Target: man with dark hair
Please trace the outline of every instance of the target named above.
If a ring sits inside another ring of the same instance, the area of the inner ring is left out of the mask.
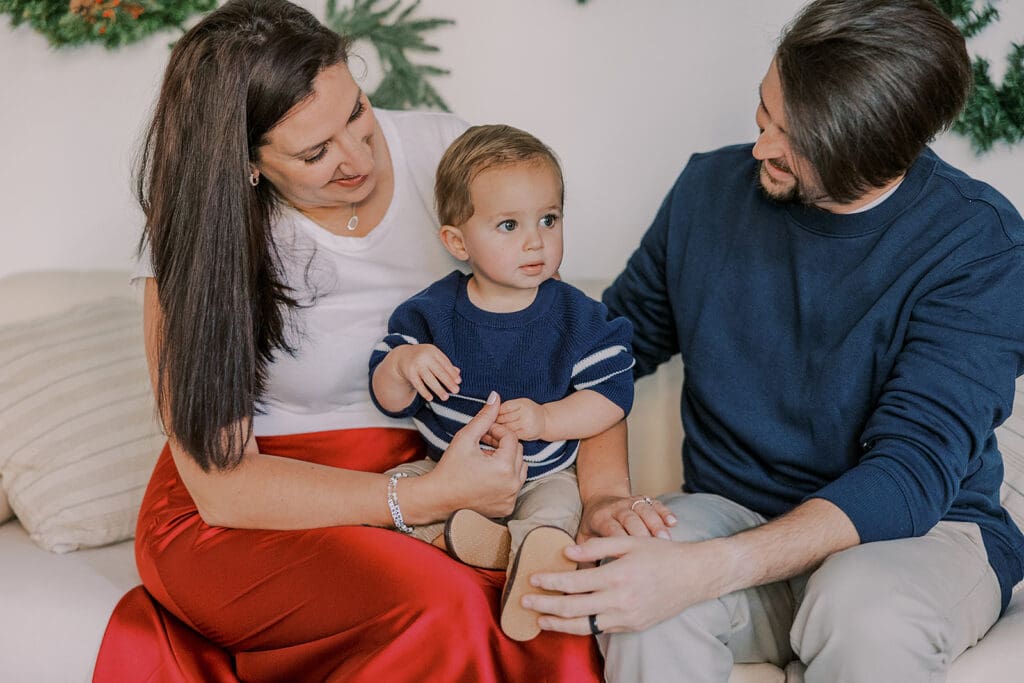
[[[573,574],[534,575],[535,585],[570,595],[527,595],[525,604],[544,613],[543,629],[600,634],[608,681],[727,681],[733,662],[804,662],[807,681],[940,681],[952,660],[982,637],[1006,606],[1012,586],[1024,576],[1024,537],[998,502],[1003,465],[993,431],[1011,411],[1015,380],[1024,367],[1024,220],[1000,193],[944,163],[925,144],[956,118],[971,84],[963,37],[929,0],[819,0],[808,5],[786,31],[759,89],[757,143],[694,155],[671,190],[641,244],[603,299],[612,313],[632,319],[638,377],[680,352],[686,373],[681,402],[685,491],[663,499],[678,519],[670,540],[608,533],[566,551],[577,562],[617,559]],[[625,441],[620,429],[591,441],[589,448],[606,448]],[[657,528],[642,497],[632,505],[650,529]]]

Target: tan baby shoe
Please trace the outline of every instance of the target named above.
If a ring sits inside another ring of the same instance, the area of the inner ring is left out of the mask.
[[[558,527],[542,526],[531,530],[525,537],[511,570],[508,574],[502,598],[501,629],[509,637],[518,641],[530,640],[541,632],[537,623],[538,613],[521,607],[521,598],[528,593],[555,595],[560,594],[530,586],[530,576],[537,572],[558,572],[575,570],[578,566],[564,555],[565,548],[575,543],[573,537]]]
[[[446,522],[444,534],[444,547],[451,556],[468,565],[481,568],[502,570],[508,567],[511,540],[507,527],[492,520],[470,509],[459,509]]]

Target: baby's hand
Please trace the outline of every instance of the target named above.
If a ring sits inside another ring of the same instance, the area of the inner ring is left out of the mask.
[[[546,413],[544,406],[524,397],[507,401],[502,404],[496,423],[504,426],[512,431],[518,439],[523,441],[541,439],[546,426]]]
[[[397,373],[408,382],[421,397],[430,402],[436,396],[442,400],[447,400],[450,393],[457,394],[461,380],[459,368],[455,367],[444,353],[433,344],[417,344],[413,345],[403,345],[393,349],[390,353],[397,354],[395,360]]]

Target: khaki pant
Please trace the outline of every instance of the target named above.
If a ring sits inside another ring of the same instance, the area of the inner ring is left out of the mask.
[[[580,521],[581,507],[575,465],[524,483],[518,495],[514,511],[507,517],[495,519],[499,523],[506,524],[511,535],[510,568],[526,533],[539,526],[552,526],[563,529],[574,538]],[[385,473],[403,472],[411,476],[418,476],[431,471],[436,465],[435,460],[426,459],[399,465]],[[430,543],[444,532],[445,521],[432,524],[415,526],[412,536]]]
[[[862,544],[831,556],[814,572],[785,581],[740,591],[692,606],[678,615],[640,633],[602,634],[598,639],[606,660],[605,677],[611,683],[694,682],[727,682],[733,663],[769,662],[782,667],[796,657],[806,665],[805,681],[809,683],[904,683],[944,681],[950,662],[979,640],[999,616],[1000,587],[988,560],[977,524],[942,521],[923,537]],[[676,541],[696,541],[729,535],[765,523],[764,517],[724,498],[706,494],[675,494],[662,498],[680,521],[671,533]]]

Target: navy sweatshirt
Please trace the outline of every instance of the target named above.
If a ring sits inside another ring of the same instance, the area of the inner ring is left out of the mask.
[[[542,283],[532,304],[519,312],[497,313],[481,310],[470,301],[466,289],[469,276],[456,271],[402,303],[389,319],[387,336],[375,348],[370,359],[371,397],[381,412],[396,417],[410,416],[427,442],[431,458],[439,459],[455,433],[477,413],[492,390],[497,391],[503,400],[528,398],[540,404],[561,400],[574,391],[592,389],[620,407],[628,416],[633,400],[632,368],[635,362],[629,350],[631,330],[629,322],[622,318],[609,321],[606,307],[564,282],[552,279]],[[382,408],[372,390],[372,373],[392,349],[402,344],[430,343],[436,345],[462,373],[459,393],[444,401],[437,399],[428,402],[417,395],[408,407],[395,413]],[[567,468],[576,462],[578,439],[552,442],[537,440],[522,442],[530,480]]]
[[[1015,379],[1024,371],[1024,222],[1009,202],[992,188],[949,166],[928,149],[917,159],[894,194],[868,212],[840,215],[805,206],[773,202],[761,194],[750,144],[692,156],[626,268],[602,297],[611,312],[633,321],[637,377],[649,373],[675,353],[681,353],[686,373],[682,393],[684,491],[719,494],[772,518],[815,496],[833,502],[851,519],[864,543],[926,534],[940,519],[978,523],[1006,607],[1012,586],[1021,579],[1024,538],[998,500],[1004,467],[993,430],[1011,413]]]

